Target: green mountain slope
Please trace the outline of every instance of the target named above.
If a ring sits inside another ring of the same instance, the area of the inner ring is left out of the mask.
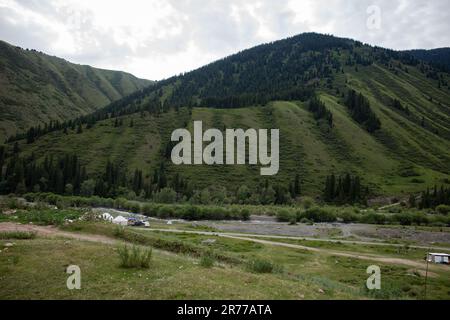
[[[225,186],[230,193],[245,185],[255,191],[268,180],[270,184],[288,186],[298,173],[302,182],[302,193],[315,196],[322,193],[326,176],[349,172],[362,178],[363,185],[369,186],[372,195],[398,195],[421,191],[428,187],[447,183],[450,179],[450,88],[442,84],[449,80],[449,74],[402,53],[366,46],[351,40],[313,34],[307,34],[251,49],[182,76],[171,78],[110,105],[87,118],[80,119],[83,131],[77,133],[77,123],[71,123],[66,131],[56,130],[38,137],[35,142],[27,144],[25,140],[19,141],[20,157],[37,159],[38,164],[48,155],[62,156],[67,153],[76,153],[89,176],[99,180],[106,179],[104,174],[109,160],[126,172],[128,181],[123,183],[131,188],[135,169],[142,170],[145,190],[149,185],[154,192],[160,187],[154,172],[163,170],[169,186],[173,186],[180,175],[195,190],[213,186]],[[174,166],[167,155],[171,132],[175,129],[186,127],[191,130],[195,120],[202,120],[204,128],[280,128],[280,170],[278,175],[271,177],[260,177],[258,166]],[[381,124],[381,128],[370,133],[345,104],[349,89],[361,93],[370,104],[370,108]],[[333,116],[333,124],[330,128],[323,119],[318,119],[308,106],[314,92]],[[8,158],[12,156],[13,143],[7,146]],[[116,197],[117,189],[111,189],[106,194]]]
[[[102,107],[152,83],[138,78],[126,73],[97,69],[87,66],[72,64],[62,59],[50,56],[31,50],[24,50],[0,41],[0,140],[15,133],[34,125],[52,120],[65,120],[89,113]]]

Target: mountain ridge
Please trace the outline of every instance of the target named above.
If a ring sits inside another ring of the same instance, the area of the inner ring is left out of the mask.
[[[23,137],[18,140],[19,156],[41,162],[50,154],[60,157],[68,153],[77,154],[91,179],[96,181],[98,196],[122,196],[124,189],[148,197],[166,187],[171,187],[181,195],[192,196],[194,191],[226,185],[229,193],[247,186],[251,195],[262,191],[265,183],[254,166],[174,166],[170,160],[170,134],[176,128],[186,128],[191,131],[193,120],[202,120],[205,128],[280,128],[280,174],[267,180],[280,192],[287,190],[297,174],[302,182],[302,194],[317,196],[323,191],[326,178],[331,174],[351,173],[360,177],[363,185],[370,187],[372,195],[397,195],[421,191],[436,184],[447,184],[450,178],[450,141],[449,74],[406,53],[365,45],[357,41],[316,34],[306,34],[249,49],[186,74],[159,81],[152,86],[135,92],[89,115],[38,135],[33,134],[28,144]],[[111,163],[121,169],[121,182],[117,185],[106,179]],[[11,142],[7,147],[11,159],[13,147]],[[320,102],[313,103],[315,95]],[[347,98],[354,91],[352,100]],[[35,186],[27,185],[29,191]]]
[[[58,57],[52,56],[33,50],[23,49],[0,40],[0,111],[3,115],[0,124],[0,137],[10,136],[18,131],[23,131],[38,123],[43,124],[51,120],[62,121],[89,113],[125,96],[152,83],[150,81],[137,78],[130,74],[122,72],[94,68],[86,65],[74,64]]]

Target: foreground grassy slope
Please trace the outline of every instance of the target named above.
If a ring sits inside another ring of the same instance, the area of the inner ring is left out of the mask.
[[[0,142],[6,136],[12,135],[18,130],[22,130],[50,120],[64,120],[89,113],[106,105],[150,84],[147,80],[139,79],[127,73],[97,69],[88,66],[76,65],[59,58],[49,56],[39,52],[20,49],[0,41]]]
[[[422,299],[424,292],[424,271],[390,264],[378,263],[382,271],[382,291],[370,292],[364,289],[367,277],[366,268],[374,262],[295,249],[256,243],[241,240],[199,235],[162,233],[145,230],[130,230],[124,232],[138,235],[141,242],[157,240],[167,245],[167,249],[154,250],[150,269],[125,269],[120,267],[116,246],[75,240],[37,238],[32,240],[13,240],[17,244],[0,254],[1,288],[0,299],[282,299],[368,299],[372,298],[391,299]],[[427,297],[433,299],[448,299],[449,291],[448,270],[436,268],[429,272]],[[204,267],[200,262],[202,257],[172,252],[178,247],[174,243],[182,243],[186,247],[194,247],[203,252],[215,252],[236,262],[225,262],[215,261],[213,267]],[[65,267],[75,264],[82,269],[82,290],[67,291]],[[94,233],[113,237],[114,231],[113,226],[84,223],[67,228],[86,234]],[[264,261],[275,267],[270,273],[259,273],[247,264],[252,261]],[[406,248],[400,255],[405,258],[419,261],[422,256]],[[360,252],[376,253],[372,247],[355,248]],[[208,246],[202,241],[212,238],[217,242]],[[1,240],[1,246],[8,240]]]

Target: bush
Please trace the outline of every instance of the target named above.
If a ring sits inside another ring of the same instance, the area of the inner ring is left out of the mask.
[[[309,209],[302,213],[300,219],[305,218],[314,222],[320,222],[318,223],[325,222],[334,222],[337,220],[336,215],[332,212],[326,209],[317,207],[312,207],[314,208]]]
[[[386,223],[387,221],[387,219],[385,215],[383,214],[379,214],[374,212],[370,212],[365,214],[364,214],[360,217],[359,221],[363,223],[370,224],[375,224],[382,225]]]
[[[205,255],[201,257],[200,261],[200,265],[205,268],[211,268],[214,264],[214,260],[212,256],[210,255]]]
[[[395,222],[400,224],[401,225],[409,226],[410,225],[413,223],[413,219],[412,215],[405,213],[400,213],[393,215],[392,220]]]
[[[250,219],[250,213],[248,209],[244,208],[245,209],[241,209],[240,214],[242,220],[247,221]]]
[[[257,260],[253,260],[249,261],[247,266],[250,271],[257,273],[271,273],[274,271],[275,267],[273,263],[269,261],[260,259],[255,259]]]
[[[152,254],[152,248],[142,248],[135,245],[131,247],[125,245],[118,248],[118,252],[120,261],[120,266],[126,268],[144,268],[148,269],[150,267],[150,263]]]
[[[276,217],[279,222],[289,222],[293,220],[294,218],[296,221],[296,217],[293,213],[286,209],[282,209],[277,212]]]
[[[353,212],[348,210],[345,210],[341,212],[340,211],[339,216],[342,220],[342,222],[346,223],[350,223],[358,221],[358,215]]]
[[[115,226],[113,233],[114,236],[119,238],[123,238],[125,235],[125,228],[122,226],[116,225],[118,226]]]
[[[310,209],[314,204],[314,200],[312,198],[308,197],[304,197],[302,200],[302,204],[305,209]]]
[[[450,206],[448,205],[440,205],[436,207],[436,212],[437,212],[443,215],[448,215],[448,214],[450,211]]]
[[[158,203],[170,204],[175,203],[177,198],[177,193],[171,188],[165,188],[154,194],[153,200]]]
[[[173,217],[173,211],[171,206],[160,206],[157,211],[157,217],[162,219],[166,219],[172,217]]]

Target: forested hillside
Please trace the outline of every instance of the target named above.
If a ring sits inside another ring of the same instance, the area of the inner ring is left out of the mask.
[[[4,149],[4,168],[1,192],[47,191],[113,197],[173,199],[194,199],[198,202],[288,203],[298,195],[309,195],[323,199],[362,202],[379,195],[407,195],[421,192],[436,185],[448,188],[450,181],[450,99],[449,74],[442,68],[418,59],[408,54],[365,45],[357,41],[316,34],[304,34],[295,37],[255,47],[186,74],[168,79],[133,94],[87,116],[63,123],[37,127],[11,140]],[[261,177],[257,166],[174,166],[170,159],[170,134],[175,129],[185,127],[192,131],[194,120],[202,120],[204,128],[280,128],[280,173],[272,178]],[[337,181],[331,193],[329,189],[331,176]]]

